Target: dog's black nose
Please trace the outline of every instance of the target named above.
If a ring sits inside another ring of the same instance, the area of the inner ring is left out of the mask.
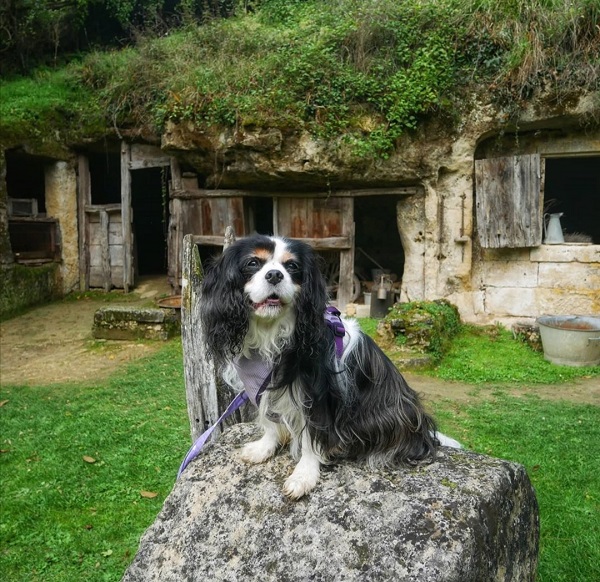
[[[265,277],[268,283],[273,284],[271,285],[276,285],[280,282],[281,282],[284,276],[282,272],[278,270],[271,270],[266,273]]]

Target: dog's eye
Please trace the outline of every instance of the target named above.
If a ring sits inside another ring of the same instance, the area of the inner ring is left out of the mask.
[[[300,267],[296,261],[290,260],[285,263],[285,267],[288,272],[296,272],[300,270]]]
[[[260,263],[259,259],[255,258],[251,258],[247,260],[245,266],[248,268],[256,268],[260,267]]]

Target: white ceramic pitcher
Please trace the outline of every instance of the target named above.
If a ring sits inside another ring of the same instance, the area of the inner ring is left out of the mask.
[[[545,230],[544,244],[559,244],[564,243],[564,238],[560,221],[560,217],[565,213],[554,213],[550,214],[546,213],[544,216],[544,232]]]

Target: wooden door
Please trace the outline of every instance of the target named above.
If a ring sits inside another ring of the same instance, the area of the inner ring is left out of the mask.
[[[88,267],[87,278],[89,287],[96,288],[103,288],[106,292],[113,288],[123,288],[124,282],[123,270],[124,266],[123,260],[124,259],[122,217],[120,204],[114,205],[90,205],[86,207],[86,245],[88,258]]]
[[[78,169],[78,204],[80,289],[85,290],[92,288],[102,288],[108,291],[112,288],[124,288],[124,273],[123,269],[125,252],[123,242],[122,210],[120,204],[105,204],[95,205],[91,203],[91,183],[87,156],[80,155]]]
[[[170,204],[170,219],[168,241],[168,272],[169,280],[174,289],[179,290],[181,286],[183,241],[184,235],[193,234],[199,246],[222,247],[226,226],[233,226],[236,237],[245,236],[246,232],[244,217],[244,205],[243,198],[238,196],[226,197],[216,197],[196,195],[185,190],[183,193],[173,192]]]
[[[337,303],[342,308],[351,300],[354,272],[354,200],[350,197],[329,197],[321,198],[301,197],[295,198],[281,197],[276,200],[275,209],[275,234],[292,238],[302,239],[319,251],[333,251],[336,257],[339,252],[339,283],[337,293]]]

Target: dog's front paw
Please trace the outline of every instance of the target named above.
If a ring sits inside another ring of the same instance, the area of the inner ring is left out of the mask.
[[[304,470],[301,468],[297,467],[284,483],[283,492],[289,498],[293,500],[298,500],[314,489],[318,481],[320,473],[318,469]]]
[[[276,453],[277,444],[275,443],[269,442],[264,439],[260,439],[260,440],[249,443],[242,448],[241,457],[243,461],[253,464],[263,463],[272,457]]]

